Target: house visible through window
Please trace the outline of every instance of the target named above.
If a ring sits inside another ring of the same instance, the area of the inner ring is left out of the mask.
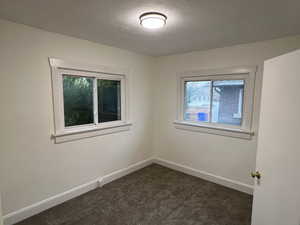
[[[213,81],[185,81],[185,104],[184,119],[190,121],[208,122],[215,123],[227,124],[236,125],[241,125],[242,119],[243,96],[244,88],[244,80],[217,80]]]
[[[254,85],[255,79],[256,67],[243,67],[239,68],[234,68],[215,70],[193,71],[181,74],[179,78],[178,108],[177,119],[175,122],[177,128],[190,129],[194,131],[201,128],[202,131],[207,128],[211,134],[213,128],[220,130],[234,132],[241,132],[244,134],[251,134],[251,126],[253,102]],[[219,134],[221,132],[215,132]]]

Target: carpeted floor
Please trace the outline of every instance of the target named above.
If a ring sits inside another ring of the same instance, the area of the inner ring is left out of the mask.
[[[48,210],[21,222],[17,225],[250,225],[252,200],[251,196],[219,185],[153,164],[145,168],[90,192]]]

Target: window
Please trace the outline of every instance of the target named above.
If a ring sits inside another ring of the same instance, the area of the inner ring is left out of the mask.
[[[177,128],[197,130],[217,134],[242,137],[248,137],[252,135],[251,128],[253,93],[256,67],[245,67],[243,68],[235,68],[219,70],[210,70],[194,72],[189,72],[181,74],[179,78],[179,101],[178,117],[175,123]]]
[[[107,122],[112,121],[121,120],[121,95],[120,91],[121,83],[120,81],[112,80],[97,80],[98,96],[98,116],[99,122]]]
[[[83,77],[78,77],[70,75],[63,75],[63,89],[64,111],[64,119],[65,127],[75,126],[89,124],[94,124],[93,111],[93,78]]]
[[[62,142],[85,137],[93,136],[120,131],[127,130],[130,123],[128,122],[126,106],[127,99],[126,92],[126,72],[115,69],[110,69],[106,67],[80,65],[68,63],[57,59],[50,59],[52,70],[53,93],[55,121],[55,132],[54,136],[57,142]],[[91,134],[86,134],[88,132]]]
[[[214,81],[185,81],[185,102],[184,119],[188,121],[194,121],[226,124],[235,125],[241,125],[242,121],[242,110],[243,102],[244,84],[244,80],[218,80]]]

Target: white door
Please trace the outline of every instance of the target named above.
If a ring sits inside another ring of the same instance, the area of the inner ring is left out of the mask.
[[[254,197],[252,219],[252,225],[300,225],[300,49],[293,52],[268,60],[264,64],[264,72],[262,94],[257,160],[257,169],[261,175],[261,179],[256,181],[254,193]]]

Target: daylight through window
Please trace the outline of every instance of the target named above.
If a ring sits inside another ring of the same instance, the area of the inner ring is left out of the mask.
[[[195,71],[188,71],[183,73],[178,76],[178,101],[177,116],[174,122],[176,128],[187,130],[203,132],[234,137],[249,138],[253,135],[252,128],[253,102],[254,97],[255,79],[257,68],[256,66],[243,66],[241,67],[236,67],[220,69],[214,69]]]
[[[116,121],[121,120],[121,80],[96,79],[98,78],[63,74],[63,89],[64,111],[64,121],[65,127],[93,124]]]
[[[54,114],[55,132],[53,135],[56,143],[60,143],[79,139],[129,130],[130,124],[128,114],[128,90],[127,86],[128,80],[128,69],[122,68],[94,65],[89,65],[73,62],[69,62],[58,59],[51,58],[49,59],[52,71],[52,87]]]
[[[90,124],[94,123],[93,112],[93,78],[71,76],[69,75],[63,75],[63,85],[64,107],[64,121],[66,127],[79,125]]]
[[[244,80],[215,80],[211,81],[185,81],[185,98],[184,119],[188,121],[205,122],[226,124],[235,125],[241,125],[242,121],[243,102],[244,90]]]

